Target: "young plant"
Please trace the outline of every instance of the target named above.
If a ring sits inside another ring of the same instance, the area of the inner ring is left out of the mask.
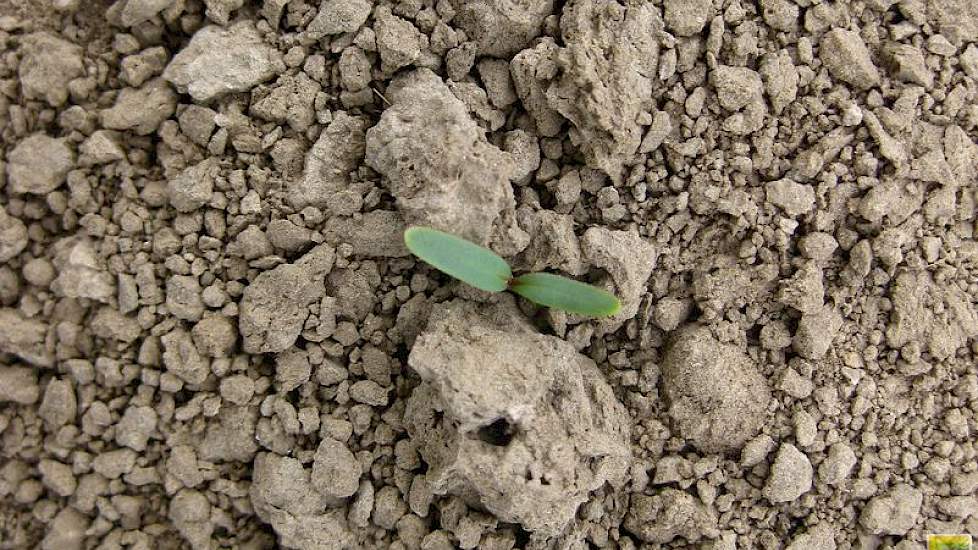
[[[461,238],[432,228],[415,226],[407,229],[404,235],[405,246],[417,257],[441,271],[474,287],[490,292],[509,290],[541,305],[583,315],[597,317],[616,315],[620,308],[620,302],[615,296],[603,290],[587,284],[550,273],[531,273],[514,277],[510,267],[505,260],[490,250]]]

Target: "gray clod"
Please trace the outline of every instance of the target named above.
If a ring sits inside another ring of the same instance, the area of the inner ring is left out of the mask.
[[[475,312],[471,305],[457,301],[435,308],[426,331],[416,341],[408,362],[425,380],[412,394],[405,415],[408,430],[429,467],[425,479],[435,494],[455,494],[482,505],[502,520],[516,522],[532,532],[551,537],[562,532],[591,493],[608,483],[616,486],[622,480],[630,460],[622,408],[592,363],[564,342],[523,329],[518,332],[504,331]]]
[[[767,406],[771,396],[767,381],[760,375],[748,356],[734,346],[717,341],[706,327],[692,326],[679,333],[671,343],[662,366],[665,395],[669,404],[669,414],[680,434],[703,452],[719,452],[736,451],[759,430],[765,419]]]

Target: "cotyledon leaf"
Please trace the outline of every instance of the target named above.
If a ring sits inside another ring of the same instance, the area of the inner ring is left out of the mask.
[[[610,316],[616,314],[621,306],[619,300],[611,293],[588,284],[550,273],[531,273],[518,277],[510,283],[510,290],[538,304],[588,316]]]
[[[505,260],[487,248],[475,244],[459,237],[427,227],[413,226],[405,231],[404,240],[407,247],[414,255],[441,271],[470,285],[485,291],[496,292],[506,290],[512,275],[511,269]]]

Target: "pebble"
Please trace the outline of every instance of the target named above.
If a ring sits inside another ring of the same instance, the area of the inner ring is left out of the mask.
[[[772,503],[777,503],[793,501],[812,489],[813,469],[808,457],[793,445],[786,443],[782,443],[779,448],[774,460],[769,476],[762,491],[763,495]]]
[[[861,36],[853,31],[839,28],[835,28],[824,35],[819,44],[819,57],[835,78],[861,89],[870,88],[879,85],[881,78],[879,72],[872,60],[868,49]]]
[[[64,139],[56,139],[43,134],[35,134],[18,142],[8,154],[7,163],[7,177],[12,191],[16,193],[42,195],[52,192],[64,183],[68,173],[75,165],[75,155]]]

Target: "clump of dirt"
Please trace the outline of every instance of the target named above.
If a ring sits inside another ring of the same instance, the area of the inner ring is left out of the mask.
[[[115,0],[0,0],[0,420],[0,548],[145,548],[452,549],[666,548],[800,550],[919,548],[927,533],[978,533],[978,177],[978,4],[969,0],[476,0]],[[560,272],[615,291],[624,307],[611,319],[587,319],[467,287],[410,258],[401,237],[409,224],[433,225],[490,246],[519,268]]]

